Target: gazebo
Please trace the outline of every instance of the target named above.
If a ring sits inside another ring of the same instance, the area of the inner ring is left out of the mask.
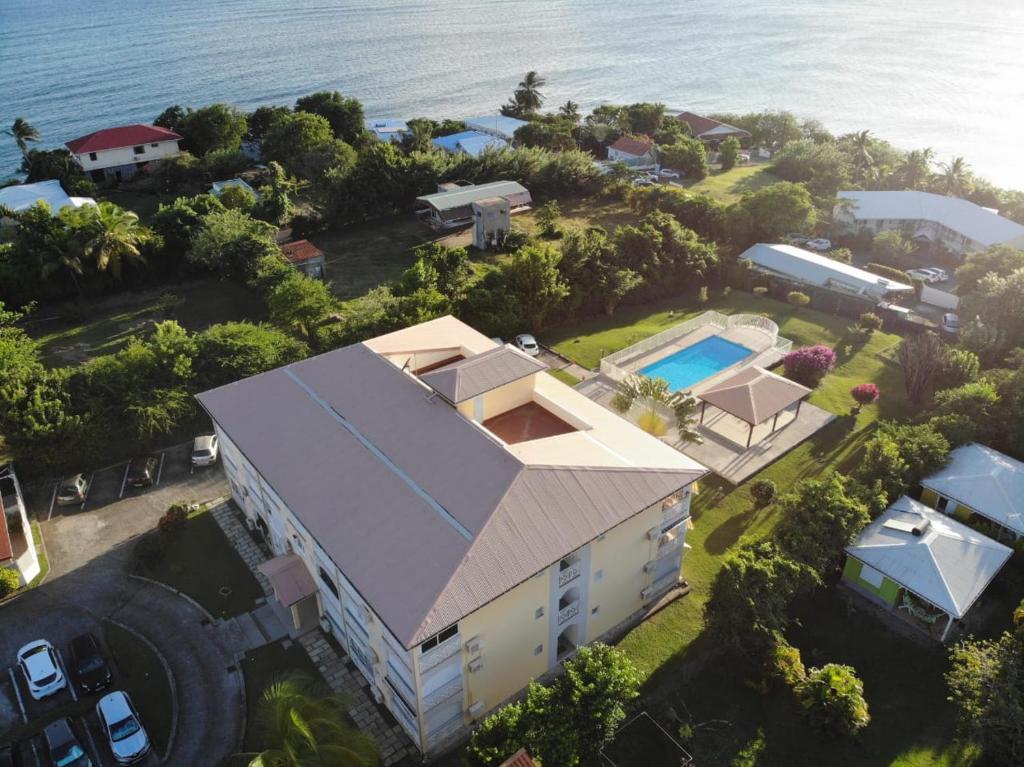
[[[781,414],[789,410],[795,405],[794,420],[798,417],[801,403],[812,392],[809,388],[759,367],[750,366],[709,387],[697,395],[701,401],[700,424],[704,425],[706,411],[709,405],[748,424],[746,448],[750,448],[754,428],[771,420],[771,433],[775,432]]]

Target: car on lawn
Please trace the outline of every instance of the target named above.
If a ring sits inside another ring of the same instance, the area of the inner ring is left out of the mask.
[[[88,482],[84,474],[79,473],[65,479],[60,482],[56,495],[56,501],[58,505],[74,505],[84,502],[88,489]]]
[[[70,642],[71,666],[79,687],[86,693],[96,693],[106,688],[110,685],[112,678],[111,670],[95,637],[90,632],[74,637]]]
[[[960,332],[960,321],[958,315],[954,313],[947,313],[943,315],[941,324],[942,330],[949,334],[956,335]]]
[[[909,278],[923,282],[927,284],[931,284],[940,281],[940,277],[930,270],[916,268],[907,270],[904,272]]]
[[[99,699],[96,709],[102,728],[115,761],[122,765],[136,763],[146,756],[151,748],[150,740],[127,693],[120,691],[114,691]]]
[[[660,170],[659,175],[662,178],[677,179],[681,178],[680,172],[673,170],[665,168]]]
[[[530,356],[538,356],[540,352],[539,346],[534,336],[529,334],[521,334],[516,336],[514,342],[516,347]]]
[[[832,248],[832,244],[830,240],[825,238],[818,238],[809,240],[804,243],[804,247],[810,250],[821,252],[830,250]]]
[[[216,435],[202,435],[195,438],[193,448],[191,459],[193,465],[199,467],[212,465],[217,461],[219,450],[218,440]]]
[[[155,483],[159,468],[159,457],[151,455],[136,458],[131,461],[127,470],[126,483],[132,487],[145,487]]]
[[[17,662],[20,667],[30,694],[34,700],[40,700],[58,692],[66,687],[67,682],[57,657],[56,651],[50,642],[40,639],[27,644],[17,651]]]
[[[75,733],[70,720],[66,718],[56,720],[46,727],[43,734],[49,755],[50,763],[56,767],[92,767],[93,763]]]

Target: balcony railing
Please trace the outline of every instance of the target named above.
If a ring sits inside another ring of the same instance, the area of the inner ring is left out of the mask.
[[[559,588],[564,587],[573,581],[581,575],[581,568],[580,563],[576,562],[559,572]]]
[[[576,600],[559,610],[558,617],[558,625],[560,626],[568,622],[577,616],[579,612],[579,601]]]
[[[685,520],[661,534],[658,540],[658,551],[659,557],[670,551],[682,546],[685,538],[686,528]]]
[[[434,668],[444,661],[458,653],[461,649],[462,645],[460,635],[455,635],[444,642],[438,645],[420,657],[420,671],[424,672]]]
[[[689,498],[689,493],[678,493],[663,501],[662,507],[662,523],[664,524],[684,517],[686,513],[686,508]]]
[[[428,710],[450,699],[463,691],[463,681],[461,675],[451,680],[423,697],[423,706],[424,710]]]

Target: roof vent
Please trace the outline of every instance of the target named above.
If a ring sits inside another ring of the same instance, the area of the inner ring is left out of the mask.
[[[930,520],[926,519],[922,519],[922,521],[913,527],[912,534],[917,537],[923,536],[929,529],[931,525]]]

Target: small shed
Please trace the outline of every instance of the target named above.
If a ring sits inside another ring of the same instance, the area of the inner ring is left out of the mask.
[[[492,197],[477,201],[472,204],[474,222],[473,235],[473,246],[483,251],[492,246],[497,245],[503,234],[508,232],[511,227],[511,206],[505,198],[499,197]]]
[[[961,621],[1013,553],[1012,549],[904,495],[862,531],[857,541],[846,549],[847,559],[843,574],[844,583],[857,592],[895,612],[907,621],[945,641],[954,622]]]
[[[701,401],[700,424],[704,425],[706,412],[709,405],[739,419],[748,425],[746,448],[750,447],[754,428],[771,420],[771,433],[775,432],[781,415],[792,410],[795,406],[790,422],[799,417],[801,403],[812,392],[809,388],[757,366],[750,366],[703,390],[698,396]]]
[[[287,243],[280,246],[283,255],[297,270],[312,278],[323,280],[326,276],[325,253],[308,240],[304,239]]]
[[[459,187],[451,190],[423,196],[416,198],[417,213],[425,217],[428,224],[434,228],[444,230],[466,225],[474,221],[473,203],[493,198],[502,198],[508,203],[511,213],[526,207],[532,202],[530,192],[516,181],[496,181],[485,184]]]

